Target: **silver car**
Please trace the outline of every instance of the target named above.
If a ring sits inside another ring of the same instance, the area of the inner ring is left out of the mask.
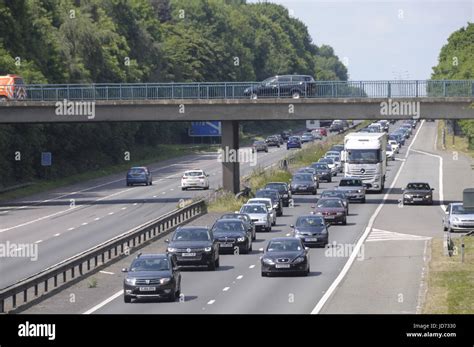
[[[253,222],[255,226],[256,230],[261,230],[271,232],[271,216],[265,204],[245,204],[240,208],[240,213],[244,213],[249,215]]]
[[[463,206],[462,201],[457,203],[451,203],[447,206],[443,220],[443,227],[444,231],[459,231],[461,232],[474,231],[474,210],[466,210]]]
[[[363,183],[361,179],[355,178],[345,177],[340,180],[339,185],[336,189],[341,190],[345,192],[348,200],[351,201],[357,200],[363,203],[367,202],[366,201],[366,188]]]
[[[253,198],[248,200],[246,204],[265,204],[271,216],[271,222],[272,226],[276,225],[277,217],[277,213],[275,209],[273,208],[272,201],[270,198]]]

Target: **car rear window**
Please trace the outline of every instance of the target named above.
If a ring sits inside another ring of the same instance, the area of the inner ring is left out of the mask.
[[[195,177],[199,176],[203,176],[203,172],[201,171],[194,171],[190,172],[185,172],[185,174],[183,175],[188,176]]]
[[[146,173],[145,169],[140,169],[136,168],[138,169],[130,169],[129,172],[131,174],[144,174]]]

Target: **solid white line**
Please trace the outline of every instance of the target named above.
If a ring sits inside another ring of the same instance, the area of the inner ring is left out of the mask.
[[[98,271],[101,273],[105,274],[114,275],[114,273],[113,272],[103,271]]]
[[[215,302],[215,300],[211,300],[206,304],[211,305]]]
[[[311,312],[311,314],[318,314],[349,271],[358,254],[361,247],[371,231],[376,218],[380,212],[385,202],[388,198],[391,191],[394,187],[401,173],[406,161],[402,162],[392,183],[390,186],[389,190],[384,196],[382,202],[378,206],[372,215],[366,227],[364,232],[358,241],[352,253],[341,271],[329,288],[316,305]],[[410,151],[425,121],[423,120],[404,157],[407,158]]]
[[[120,290],[120,291],[116,293],[102,302],[95,306],[89,310],[83,313],[84,314],[90,314],[96,311],[112,301],[123,294],[123,290]]]
[[[227,287],[223,288],[223,291],[227,291],[231,288],[230,287]]]

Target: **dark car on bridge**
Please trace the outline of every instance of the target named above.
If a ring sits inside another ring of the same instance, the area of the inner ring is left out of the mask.
[[[279,76],[274,76],[266,79],[260,83],[249,87],[244,90],[244,96],[248,96],[252,99],[256,99],[260,97],[290,97],[296,99],[313,95],[315,90],[315,81],[312,76],[304,75],[283,75]]]
[[[223,219],[235,219],[235,218],[239,219],[244,222],[245,225],[247,229],[251,232],[253,241],[256,240],[256,229],[254,223],[253,223],[251,218],[248,214],[240,213],[230,213],[222,215],[219,219],[225,220]]]
[[[282,216],[283,214],[283,208],[282,210],[283,205],[282,198],[277,189],[270,189],[264,188],[266,189],[261,189],[256,192],[255,197],[256,198],[269,198],[272,200],[273,208],[276,212],[277,216]]]
[[[280,273],[295,273],[307,276],[310,272],[310,267],[308,249],[304,245],[301,239],[293,237],[281,237],[270,240],[264,254],[261,259],[261,273],[262,277]]]
[[[269,146],[275,146],[279,148],[280,146],[280,141],[278,137],[273,135],[272,136],[268,136],[265,141],[268,147]]]
[[[226,252],[230,252],[235,254],[235,251],[238,250],[238,254],[248,254],[252,249],[252,232],[248,230],[248,229],[242,220],[236,218],[234,219],[220,219],[215,222],[211,229],[212,232],[215,239],[219,244],[219,250],[221,253]]]
[[[314,211],[315,215],[323,217],[326,222],[334,224],[339,223],[343,224],[343,225],[347,224],[347,218],[346,209],[343,202],[341,198],[330,197],[332,198],[327,198],[319,199],[316,204]]]
[[[413,182],[408,184],[403,190],[403,197],[402,201],[404,205],[407,204],[428,204],[433,205],[433,192],[434,188],[431,188],[429,184],[424,182]]]
[[[167,254],[143,254],[139,253],[132,263],[129,268],[122,269],[122,272],[127,273],[123,283],[124,297],[124,303],[130,303],[132,299],[149,298],[164,298],[169,301],[173,301],[180,296],[181,290],[181,275],[172,257]]]
[[[216,270],[219,266],[219,245],[212,233],[207,227],[193,226],[183,226],[176,229],[171,239],[166,241],[168,244],[167,252],[172,256],[178,266],[206,266],[210,270]]]
[[[287,207],[289,206],[289,202],[291,198],[291,192],[289,187],[287,183],[283,182],[271,182],[266,184],[265,189],[271,189],[278,190],[279,193],[283,204],[283,207]]]
[[[317,185],[315,180],[313,174],[309,173],[295,173],[291,180],[290,189],[292,194],[310,193],[316,196],[317,192]]]
[[[152,175],[150,171],[149,171],[147,167],[131,167],[127,173],[126,178],[126,184],[127,186],[131,186],[135,184],[139,184],[152,185]]]
[[[328,243],[329,239],[329,235],[328,230],[329,225],[325,223],[324,218],[320,216],[310,215],[304,215],[298,217],[296,221],[295,225],[289,225],[293,230],[293,235],[298,238],[300,238],[305,246],[320,246],[325,247]]]
[[[287,144],[287,150],[288,150],[292,148],[297,148],[301,149],[302,147],[301,139],[298,137],[296,136],[292,136],[288,139]]]
[[[333,173],[329,167],[326,163],[321,163],[317,162],[319,163],[312,163],[310,167],[315,169],[316,170],[316,174],[320,181],[324,180],[328,182],[332,182],[332,179]]]

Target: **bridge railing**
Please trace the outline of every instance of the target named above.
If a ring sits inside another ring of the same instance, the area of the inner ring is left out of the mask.
[[[62,101],[67,100],[138,100],[183,99],[205,99],[286,98],[397,98],[430,97],[474,97],[474,80],[397,80],[395,81],[323,81],[288,83],[264,84],[260,82],[224,82],[192,83],[133,83],[111,84],[76,84],[0,86],[0,90],[8,88],[14,91],[23,88],[23,93],[13,92],[4,96],[0,94],[0,100]]]

